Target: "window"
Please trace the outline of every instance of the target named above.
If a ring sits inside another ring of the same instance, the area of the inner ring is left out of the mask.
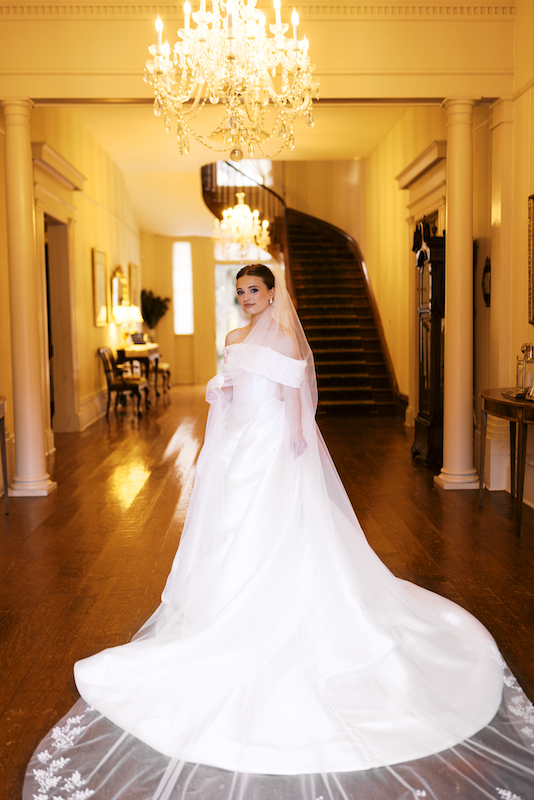
[[[269,186],[273,183],[271,171],[271,161],[268,159],[245,159],[239,163],[239,167],[233,167],[226,162],[217,161],[217,186],[255,186],[259,184]]]
[[[193,299],[193,284],[192,263],[191,244],[187,242],[174,242],[173,247],[173,296],[174,318],[174,334],[179,335],[194,334]]]

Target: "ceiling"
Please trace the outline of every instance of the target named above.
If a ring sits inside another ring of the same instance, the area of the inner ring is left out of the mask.
[[[192,140],[189,155],[179,156],[175,135],[165,133],[162,120],[154,116],[151,104],[117,105],[81,105],[75,110],[86,129],[90,132],[123,172],[138,219],[141,230],[170,236],[191,235],[211,235],[213,218],[202,202],[199,175],[199,166],[217,159],[217,154]],[[307,129],[303,120],[295,124],[296,147],[292,152],[285,151],[277,156],[277,160],[357,160],[368,157],[406,110],[406,106],[373,106],[317,104],[314,110],[315,125],[313,129]],[[207,117],[217,109],[205,108],[200,116]]]

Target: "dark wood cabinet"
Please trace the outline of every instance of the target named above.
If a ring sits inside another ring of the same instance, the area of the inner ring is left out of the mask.
[[[443,448],[443,392],[444,336],[445,280],[445,236],[429,236],[427,241],[423,241],[421,247],[416,254],[416,261],[418,297],[417,309],[419,329],[419,411],[415,421],[415,433],[411,456],[419,456],[429,465],[441,465]]]

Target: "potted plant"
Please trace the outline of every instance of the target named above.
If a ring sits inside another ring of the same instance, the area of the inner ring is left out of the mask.
[[[149,329],[149,338],[154,339],[154,335],[157,324],[167,311],[170,303],[170,298],[162,298],[154,294],[152,290],[141,289],[141,309],[143,318]]]

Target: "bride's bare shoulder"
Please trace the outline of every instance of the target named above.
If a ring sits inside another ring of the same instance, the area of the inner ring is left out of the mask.
[[[241,342],[245,339],[249,332],[249,326],[242,328],[238,328],[231,331],[226,335],[225,346]]]
[[[298,359],[299,355],[297,343],[295,337],[286,329],[280,326],[279,326],[274,347],[277,351],[286,356],[291,358]]]

